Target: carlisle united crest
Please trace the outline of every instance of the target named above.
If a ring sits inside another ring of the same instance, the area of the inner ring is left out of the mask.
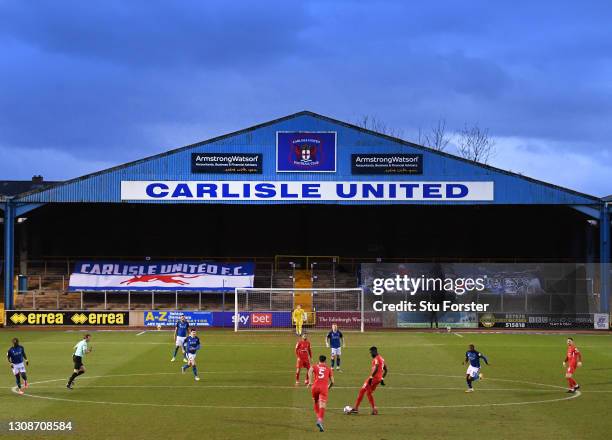
[[[318,163],[316,156],[317,150],[317,145],[310,145],[305,143],[297,146],[294,149],[296,157],[297,162],[303,165],[314,164]]]
[[[277,132],[277,172],[335,172],[336,168],[336,132]]]

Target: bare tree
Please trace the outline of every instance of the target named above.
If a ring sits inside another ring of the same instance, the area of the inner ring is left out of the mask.
[[[482,129],[476,124],[469,128],[467,124],[458,134],[457,143],[457,149],[460,156],[471,161],[487,164],[489,160],[495,153],[495,141],[489,136],[488,129]]]
[[[429,132],[424,134],[423,139],[423,144],[433,149],[440,151],[444,151],[450,142],[451,138],[446,132],[446,119],[440,118],[435,126],[433,126]],[[421,141],[421,131],[419,127],[419,144]]]
[[[365,129],[373,131],[393,137],[399,138],[403,138],[403,130],[391,127],[386,123],[380,119],[375,116],[369,115],[364,115],[355,122],[355,125]]]

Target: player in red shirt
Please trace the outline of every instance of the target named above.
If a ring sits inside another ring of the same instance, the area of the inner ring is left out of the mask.
[[[567,338],[567,345],[568,347],[566,357],[563,363],[563,367],[566,368],[566,376],[569,386],[568,393],[575,393],[581,386],[574,380],[573,375],[576,369],[582,366],[582,356],[575,344],[573,338]]]
[[[387,374],[387,366],[384,359],[378,354],[377,347],[373,346],[369,350],[372,357],[372,367],[371,374],[365,382],[360,390],[356,401],[354,407],[350,410],[349,414],[358,414],[358,409],[364,395],[367,395],[368,400],[372,408],[371,415],[377,415],[378,411],[374,402],[373,393],[376,389],[378,385],[385,386],[384,379]]]
[[[314,410],[317,417],[316,425],[322,433],[324,431],[323,422],[328,396],[328,390],[334,385],[333,369],[326,364],[326,356],[320,355],[318,364],[312,366],[309,370],[308,374],[309,380],[312,385],[312,395],[314,402]]]
[[[296,363],[296,374],[295,376],[296,380],[295,385],[299,385],[299,381],[300,369],[304,367],[307,371],[310,369],[311,363],[312,354],[310,341],[307,339],[307,335],[304,333],[301,340],[298,341],[295,347],[295,353],[297,358]],[[305,385],[309,385],[308,372],[305,381]]]

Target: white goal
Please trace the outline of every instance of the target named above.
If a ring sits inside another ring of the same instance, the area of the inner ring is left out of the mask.
[[[364,293],[362,288],[321,288],[235,288],[234,330],[257,330],[290,329],[295,327],[292,317],[292,313],[299,303],[303,311],[303,329],[329,329],[334,322],[342,329],[364,331]]]

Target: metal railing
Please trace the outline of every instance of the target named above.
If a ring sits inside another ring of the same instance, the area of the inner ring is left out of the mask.
[[[79,299],[79,306],[81,310],[103,310],[116,309],[139,310],[213,310],[221,311],[230,310],[234,300],[234,292],[224,291],[220,292],[200,291],[136,290],[120,291],[106,290],[86,291],[78,291]]]
[[[23,309],[50,310],[66,310],[70,309],[87,310],[110,310],[114,309],[133,310],[206,310],[213,309],[219,311],[230,310],[234,300],[234,293],[225,291],[220,292],[202,291],[170,291],[166,290],[130,291],[118,291],[106,290],[66,292],[58,291],[47,291],[41,292],[34,290],[25,294],[17,296],[16,308]]]
[[[23,309],[50,310],[88,309],[107,310],[117,309],[138,310],[209,310],[222,311],[231,310],[234,299],[234,292],[186,291],[111,291],[82,291],[66,293],[58,290],[41,292],[34,290],[17,296],[16,308]],[[434,295],[415,295],[387,293],[381,296],[366,295],[366,310],[370,309],[374,301],[381,300],[386,303],[405,301],[428,301],[433,302],[447,300],[453,303],[474,303],[487,305],[486,312],[497,313],[593,313],[598,311],[599,294],[580,294],[570,293],[538,294],[523,293],[517,294],[498,294],[482,293],[448,297],[443,299]],[[335,304],[335,299],[329,299]]]

